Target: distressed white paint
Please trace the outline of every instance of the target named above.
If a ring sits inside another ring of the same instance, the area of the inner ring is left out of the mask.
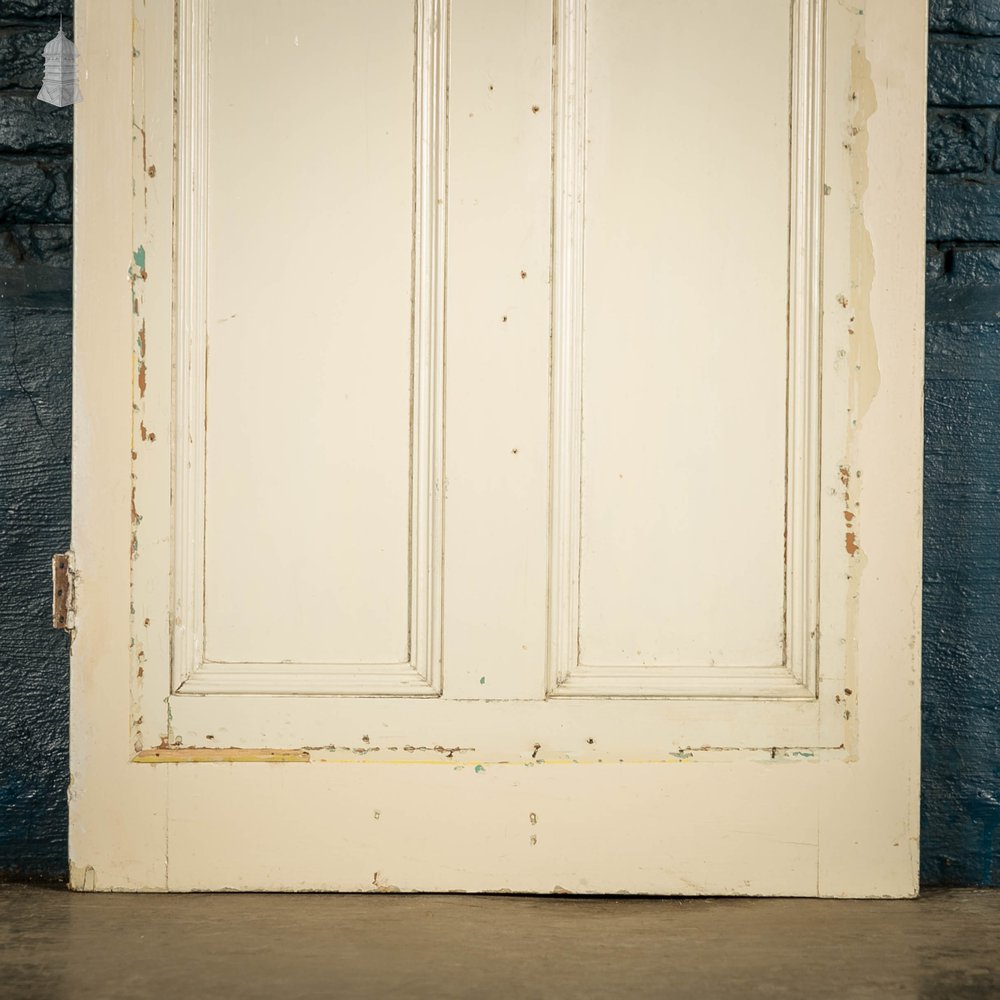
[[[591,0],[598,27],[582,63],[570,60],[583,5],[469,0],[451,10],[447,187],[443,161],[444,37],[431,0],[416,5],[413,64],[434,66],[412,97],[436,124],[415,147],[413,244],[433,255],[415,269],[414,345],[414,418],[428,438],[409,455],[414,493],[439,511],[404,515],[428,524],[427,567],[444,521],[441,697],[418,666],[401,665],[422,697],[407,697],[399,672],[339,657],[351,628],[370,650],[389,640],[361,615],[337,636],[305,629],[290,665],[242,649],[226,670],[198,662],[196,615],[177,622],[173,600],[199,588],[198,555],[184,562],[192,529],[177,514],[200,497],[197,469],[172,463],[198,425],[196,337],[213,338],[213,233],[242,219],[213,217],[186,184],[206,151],[196,127],[173,158],[172,5],[84,0],[77,25],[94,67],[77,120],[77,278],[74,451],[74,546],[80,578],[73,675],[71,854],[73,886],[102,889],[420,889],[902,896],[915,892],[918,754],[922,168],[925,14],[907,0],[869,0],[863,11],[812,0],[741,4],[746,31],[728,33],[688,4],[630,4],[626,16],[675,17],[688,47],[715,34],[720,92],[746,94],[747,38],[788,68],[791,131],[780,123],[778,73],[747,117],[771,111],[770,140],[749,157],[751,174],[784,143],[788,197],[769,223],[750,190],[728,204],[772,248],[789,228],[791,253],[762,255],[767,297],[779,267],[790,304],[789,353],[746,356],[769,388],[791,371],[788,409],[769,394],[758,403],[789,426],[788,555],[774,549],[775,487],[754,495],[769,518],[770,596],[750,593],[746,603],[773,618],[775,564],[789,581],[786,655],[713,682],[703,657],[678,655],[658,669],[593,686],[588,697],[546,697],[555,633],[548,635],[548,594],[580,538],[567,505],[568,483],[584,481],[584,543],[587,538],[587,482],[615,453],[588,448],[588,385],[621,393],[606,369],[587,372],[588,314],[612,303],[625,276],[603,292],[591,269],[609,254],[598,223],[614,189],[581,190],[581,131],[566,81],[585,74],[588,102],[599,109],[610,70],[616,95],[649,83],[650,60],[611,60],[600,0]],[[713,211],[713,185],[654,186],[630,155],[617,166],[660,217],[672,209],[690,226]],[[295,592],[311,582],[255,564],[276,607],[253,609],[260,650],[296,615]],[[633,590],[639,597],[706,581],[717,550]],[[748,423],[761,418],[741,376],[703,358],[702,382],[742,400]],[[447,272],[447,414],[433,385],[441,354],[440,284]],[[259,175],[289,170],[288,149],[246,143]],[[259,31],[297,73],[296,23],[280,38],[269,18]],[[573,416],[573,376],[582,388],[584,450],[565,463]],[[740,652],[771,621],[739,631],[735,614],[719,641]],[[672,34],[661,30],[663,80],[694,53],[671,50]],[[293,446],[337,447],[336,427],[321,435],[299,427]],[[378,459],[398,468],[390,414],[388,402]],[[263,333],[250,325],[246,363],[263,372]],[[312,369],[286,402],[317,407]],[[322,5],[323,16],[365,19],[368,5]],[[324,229],[303,255],[346,253]],[[708,428],[691,418],[682,427],[693,456]],[[223,474],[205,536],[227,514]],[[573,216],[587,196],[598,198],[595,227]],[[186,3],[181,38],[205,47]],[[330,660],[305,663],[311,644],[329,642]],[[699,357],[693,333],[673,343],[683,357]],[[213,400],[211,354],[207,371],[210,475]],[[196,117],[197,73],[179,111]],[[605,109],[587,129],[628,125]],[[716,309],[733,309],[714,283],[704,292]],[[623,622],[612,620],[587,640],[594,649]],[[646,672],[654,662],[587,658]],[[653,287],[640,284],[620,305],[631,310]],[[325,290],[331,315],[344,306],[332,280]],[[694,651],[703,621],[682,622]],[[431,471],[444,453],[448,467],[437,491]],[[415,634],[435,630],[411,605]],[[250,267],[258,247],[231,242]],[[366,348],[333,339],[356,362]],[[728,497],[745,486],[736,476],[721,481]],[[665,147],[675,140],[669,129],[649,129]],[[245,405],[235,382],[227,385],[231,405]],[[670,685],[687,670],[686,698]],[[391,691],[391,699],[334,693]],[[687,331],[706,320],[689,307]],[[801,650],[816,641],[815,670]],[[304,2],[289,17],[320,14]],[[652,31],[626,44],[653,46]],[[291,479],[281,502],[297,502]],[[341,143],[362,141],[345,126]]]
[[[185,0],[180,5],[178,166],[178,316],[176,406],[174,687],[190,693],[433,693],[440,688],[441,430],[443,302],[446,4],[414,5],[407,0],[386,4],[301,2],[278,36],[259,29],[273,13],[270,4],[235,4],[228,0]],[[320,66],[326,70],[319,88],[340,95],[318,129],[315,101],[287,102],[287,89],[308,93]],[[268,135],[278,151],[295,151],[289,160],[248,156],[246,135]],[[303,27],[304,47],[291,44],[296,26]]]
[[[557,7],[554,263],[553,482],[551,524],[550,673],[553,690],[561,694],[720,694],[807,697],[815,693],[820,459],[819,253],[822,183],[823,1],[690,5],[584,2],[561,0]],[[669,123],[670,142],[648,125],[651,115]],[[666,36],[677,49],[673,58],[657,59]],[[733,81],[753,76],[755,86],[734,91]],[[696,101],[686,95],[687,80],[699,79]],[[700,189],[704,198],[678,200],[677,193]],[[707,22],[713,24],[710,47],[700,46]]]

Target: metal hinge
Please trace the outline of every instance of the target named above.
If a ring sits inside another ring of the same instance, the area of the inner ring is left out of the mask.
[[[73,552],[55,554],[52,558],[52,626],[56,629],[61,629],[71,632],[75,627],[76,598],[75,593],[75,564]]]

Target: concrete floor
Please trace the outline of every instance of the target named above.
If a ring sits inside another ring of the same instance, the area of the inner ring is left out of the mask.
[[[1000,997],[1000,891],[929,892],[918,901],[679,900],[432,896],[97,895],[0,884],[0,996],[3,1000],[161,997],[290,1000],[297,998],[622,998],[661,997],[921,998],[928,1000]]]

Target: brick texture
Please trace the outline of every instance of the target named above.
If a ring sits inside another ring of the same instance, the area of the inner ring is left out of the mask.
[[[992,166],[996,134],[997,116],[991,112],[941,109],[935,109],[928,113],[928,171],[933,174],[948,174],[961,173],[981,175]]]
[[[64,878],[67,864],[68,710],[68,652],[66,636],[50,628],[50,556],[69,546],[72,341],[71,288],[72,232],[72,108],[58,109],[35,100],[43,70],[42,47],[56,32],[59,13],[65,14],[64,30],[72,38],[72,2],[0,0],[0,443],[0,781],[0,879],[24,877]]]
[[[1000,35],[1000,0],[932,0],[930,7],[931,31],[937,33],[964,33],[981,36]]]
[[[963,37],[940,35],[931,37],[928,56],[929,100],[932,105],[953,107],[974,106],[994,106],[1000,103],[1000,39]]]
[[[927,324],[926,332],[922,848],[922,879],[925,885],[1000,885],[1000,782],[1000,526],[1000,114],[1000,0],[931,0],[928,103]]]

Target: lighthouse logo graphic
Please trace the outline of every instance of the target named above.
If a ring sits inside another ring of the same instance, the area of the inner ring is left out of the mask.
[[[39,100],[49,103],[58,107],[64,107],[82,101],[82,96],[77,79],[77,49],[73,42],[65,36],[61,24],[57,36],[45,45],[44,50],[45,68],[42,87],[37,96]]]

